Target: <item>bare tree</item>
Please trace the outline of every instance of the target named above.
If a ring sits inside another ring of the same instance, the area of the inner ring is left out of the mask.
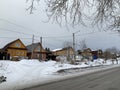
[[[66,57],[68,61],[72,60],[71,57],[70,52],[70,48],[72,48],[72,42],[66,42],[68,41],[64,42],[64,48],[66,48]]]
[[[66,41],[63,43],[63,47],[65,48],[66,47],[72,47],[72,42]]]
[[[40,0],[26,0],[27,3],[30,1],[30,3],[28,7],[27,6],[27,11],[28,9],[31,15],[36,8],[35,7],[35,2],[37,2],[37,4]]]
[[[87,45],[86,44],[85,39],[80,42],[80,46],[81,50],[83,50],[87,49]]]
[[[117,56],[119,50],[115,47],[111,47],[113,48],[107,48],[104,53],[103,56],[104,54],[105,61],[109,59],[111,59],[112,63],[113,65],[115,60],[118,65],[118,61]]]
[[[53,20],[58,22],[60,24],[64,21],[66,21],[66,23],[71,22],[73,26],[83,23],[81,24],[86,24],[84,23],[86,20],[85,21],[86,17],[88,22],[89,19],[91,23],[92,18],[93,20],[92,24],[95,25],[95,24],[105,26],[106,23],[106,26],[110,27],[110,29],[120,30],[120,0],[45,0],[47,5],[47,10],[46,8],[47,13],[47,17],[48,15],[49,19],[53,19]],[[41,0],[32,0],[31,3],[30,7],[28,9],[32,12],[34,4],[35,1],[39,1]],[[29,1],[31,0],[26,0]]]
[[[118,54],[119,53],[119,49],[118,49],[115,47],[110,47],[112,48],[107,48],[106,51],[108,51],[113,54]]]

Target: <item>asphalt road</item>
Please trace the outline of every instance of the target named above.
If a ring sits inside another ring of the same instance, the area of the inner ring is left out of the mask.
[[[120,90],[120,67],[115,68],[106,70],[93,73],[92,73],[85,75],[76,77],[63,80],[56,82],[49,83],[47,84],[41,85],[34,87],[26,89],[22,89],[25,90]]]

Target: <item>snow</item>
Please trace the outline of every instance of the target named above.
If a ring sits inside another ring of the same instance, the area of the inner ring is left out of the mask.
[[[102,59],[98,59],[93,62],[88,62],[88,64],[87,65],[82,62],[78,65],[73,65],[66,63],[61,64],[60,62],[50,61],[45,62],[45,61],[40,62],[40,61],[32,59],[33,60],[29,60],[25,59],[24,60],[18,61],[18,62],[6,60],[7,61],[1,60],[0,63],[0,76],[4,76],[7,77],[7,82],[0,83],[0,90],[16,90],[26,88],[33,86],[50,82],[63,79],[68,78],[79,75],[82,75],[88,73],[93,72],[104,69],[111,68],[114,66],[119,66],[119,64],[117,65],[112,65],[111,61],[109,60],[104,64]],[[56,72],[63,69],[77,68],[88,67],[94,66],[98,66],[99,65],[103,65],[101,66],[108,65],[107,67],[102,68],[100,67],[96,69],[89,69],[83,70],[85,71],[79,70],[78,72],[74,73],[64,74],[65,73],[60,74]]]
[[[60,50],[62,50],[62,48],[58,48],[58,49],[51,50],[54,52]]]

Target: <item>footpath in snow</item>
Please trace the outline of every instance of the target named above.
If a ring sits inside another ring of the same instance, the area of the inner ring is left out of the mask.
[[[120,61],[119,64],[117,64],[113,65],[111,61],[109,59],[104,65],[102,59],[98,59],[93,62],[89,62],[88,65],[81,63],[80,65],[62,64],[60,62],[50,61],[44,62],[46,61],[41,62],[37,60],[22,60],[17,62],[9,61],[5,61],[1,60],[0,63],[0,76],[4,76],[7,77],[6,82],[0,83],[0,90],[19,90],[25,88],[31,87],[36,85],[43,84],[47,83],[64,79],[73,77],[78,76],[85,74],[87,74],[93,72],[107,69],[115,67],[118,67],[120,65]]]

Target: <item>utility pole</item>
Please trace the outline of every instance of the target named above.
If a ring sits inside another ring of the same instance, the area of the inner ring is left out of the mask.
[[[42,37],[40,37],[40,40],[42,46]]]
[[[75,60],[75,33],[73,33],[73,51],[74,49],[73,54],[73,60]]]
[[[40,55],[41,61],[43,59],[41,47],[40,49]],[[42,37],[40,37],[40,43],[42,47]]]
[[[33,34],[32,41],[32,46],[31,55],[31,59],[33,59],[33,51],[34,47],[33,49],[34,40],[34,36]]]
[[[68,41],[66,44],[67,47],[65,48],[67,49],[66,52],[66,56],[68,61],[70,61],[70,47]]]
[[[74,33],[73,34],[73,47],[74,51],[73,58],[74,62],[76,59],[76,55],[75,42],[75,34],[81,31],[79,30]]]

